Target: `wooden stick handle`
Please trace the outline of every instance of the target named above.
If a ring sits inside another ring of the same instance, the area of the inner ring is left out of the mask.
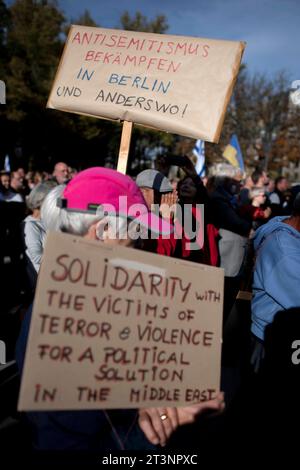
[[[133,126],[133,123],[128,121],[124,121],[123,124],[121,140],[118,159],[117,169],[120,173],[126,174],[128,160],[130,144]]]

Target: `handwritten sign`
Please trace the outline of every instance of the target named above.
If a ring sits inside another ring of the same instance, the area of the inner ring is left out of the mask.
[[[49,234],[39,277],[23,373],[19,403],[19,410],[49,410],[117,408],[138,408],[142,406],[174,406],[192,404],[213,398],[219,389],[223,295],[223,270],[117,246],[113,248],[99,242],[87,241],[69,234]]]
[[[194,138],[199,138],[212,142],[218,142],[227,107],[238,72],[245,43],[241,42],[216,40],[125,31],[88,27],[73,25],[70,30],[48,103],[46,107],[109,119],[131,121],[142,125]]]

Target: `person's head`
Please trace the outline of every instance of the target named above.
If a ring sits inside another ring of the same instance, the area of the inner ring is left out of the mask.
[[[23,187],[23,178],[18,171],[13,171],[11,174],[11,178],[10,185],[16,192],[21,191]]]
[[[137,175],[136,182],[142,193],[146,202],[148,208],[150,211],[153,204],[160,204],[160,198],[162,194],[173,192],[172,186],[168,179],[160,172],[156,170],[148,169],[141,172]]]
[[[265,171],[257,168],[258,169],[255,169],[251,176],[253,182],[255,187],[264,187],[267,183],[268,185],[268,177]]]
[[[264,169],[263,171],[263,182],[264,186],[267,186],[269,183],[270,178],[268,174]]]
[[[57,185],[52,189],[50,191],[45,198],[41,206],[41,219],[46,230],[56,231],[60,231],[60,221],[59,216],[61,210],[57,203],[58,200],[61,196],[66,186],[65,183],[61,185]]]
[[[214,168],[212,168],[211,172],[215,177],[214,183],[216,188],[218,187],[222,187],[229,193],[233,195],[240,193],[242,178],[243,180],[243,173],[240,168],[233,167],[232,165],[226,164],[222,164]]]
[[[33,212],[35,216],[38,216],[39,214],[40,209],[44,200],[49,192],[56,186],[57,186],[55,182],[53,181],[48,181],[46,182],[42,182],[38,184],[32,189],[30,193],[26,198],[26,204],[29,209]]]
[[[96,167],[78,173],[66,186],[60,199],[60,227],[62,231],[94,240],[100,240],[109,244],[121,244],[128,247],[133,244],[139,233],[138,226],[159,233],[170,233],[171,229],[170,225],[154,214],[150,214],[142,194],[135,182],[128,176],[108,168]]]
[[[9,173],[3,172],[0,176],[0,180],[2,185],[5,189],[6,190],[8,190],[10,186],[10,177]]]
[[[254,183],[252,178],[250,175],[246,177],[245,182],[243,186],[244,188],[251,189],[254,187]]]
[[[42,182],[43,182],[43,174],[41,172],[37,171],[33,174],[33,181],[34,185],[36,185]]]
[[[226,177],[234,179],[240,181],[243,179],[244,175],[243,171],[239,168],[226,163],[220,163],[222,164],[217,164],[211,167],[210,170],[210,176],[214,176],[219,178]]]
[[[197,202],[196,200],[197,192],[197,186],[193,180],[192,178],[187,176],[182,180],[178,183],[177,187],[179,200],[182,202],[186,203],[190,203]]]
[[[43,171],[42,174],[42,180],[45,181],[51,179],[51,174],[45,171]]]
[[[25,172],[24,168],[21,167],[17,169],[17,171],[19,174],[23,179],[24,181],[25,177]]]
[[[249,198],[254,206],[259,207],[265,203],[266,201],[266,196],[264,188],[258,187],[253,187],[249,192]]]
[[[201,178],[203,184],[206,188],[209,179],[209,175],[208,174],[202,177]]]
[[[72,179],[78,172],[79,171],[75,168],[69,166],[68,169],[69,175],[69,179]]]
[[[34,180],[34,172],[32,171],[30,171],[26,173],[26,180],[28,188],[31,190],[33,189],[35,185]]]
[[[270,193],[274,191],[275,189],[275,181],[273,179],[269,179],[269,181],[267,187],[267,191]]]
[[[60,162],[55,165],[53,173],[53,177],[57,180],[58,184],[63,184],[67,182],[69,178],[69,171],[68,167],[65,163],[61,162]]]
[[[289,185],[287,178],[281,176],[281,177],[276,178],[275,183],[275,189],[276,189],[281,192],[285,192],[288,189]]]

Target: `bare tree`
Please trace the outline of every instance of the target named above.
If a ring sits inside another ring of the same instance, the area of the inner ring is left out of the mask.
[[[283,162],[300,160],[300,145],[299,134],[300,128],[299,109],[292,107],[289,98],[289,82],[285,73],[280,72],[273,79],[262,75],[249,76],[246,67],[242,67],[235,86],[233,96],[228,108],[219,145],[207,145],[209,162],[220,160],[225,145],[229,142],[230,137],[234,132],[238,136],[245,162],[248,167],[260,166],[267,169],[278,171]]]

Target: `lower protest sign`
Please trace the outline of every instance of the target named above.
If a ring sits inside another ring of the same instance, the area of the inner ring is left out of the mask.
[[[174,259],[119,246],[112,246],[60,233],[49,233],[38,282],[27,347],[18,406],[19,410],[47,410],[133,408],[148,406],[184,406],[213,398],[219,390],[220,380],[221,341],[224,273],[222,269]]]

